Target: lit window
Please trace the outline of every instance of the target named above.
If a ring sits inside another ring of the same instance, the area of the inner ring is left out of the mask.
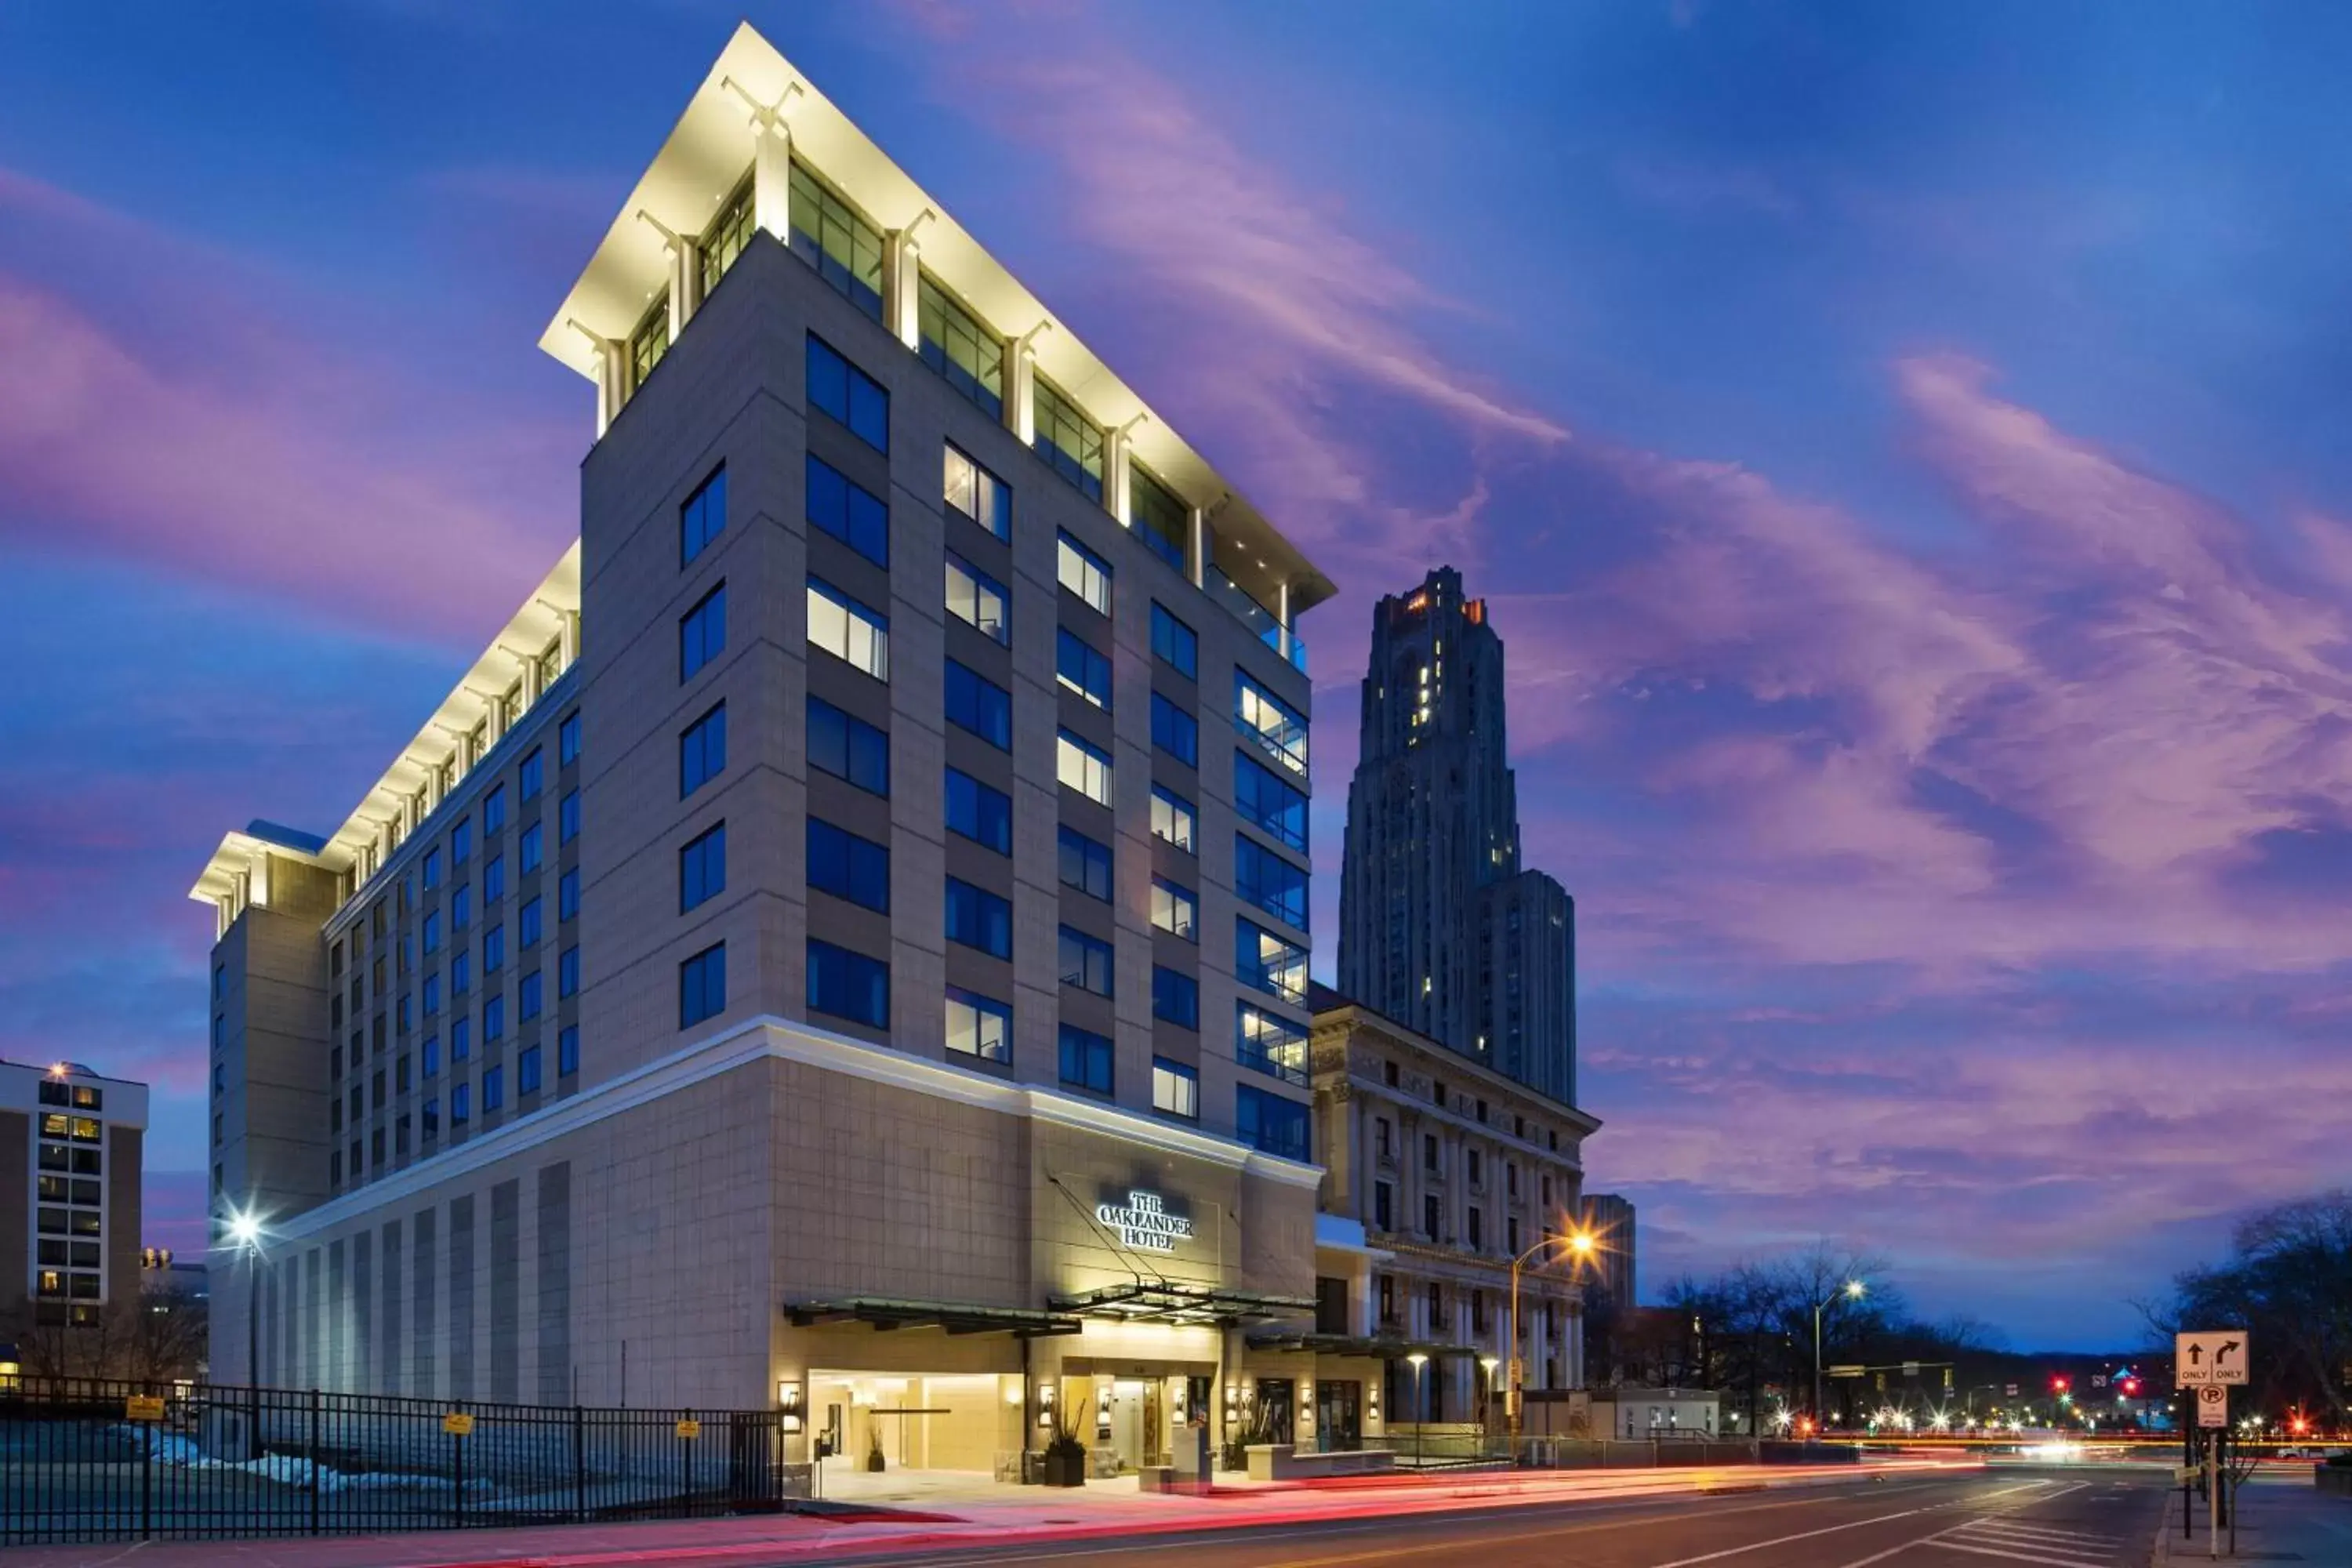
[[[888,637],[887,617],[817,578],[807,579],[808,644],[829,653],[878,680],[888,680]]]
[[[1059,731],[1057,742],[1057,775],[1061,784],[1102,805],[1109,805],[1111,792],[1111,761],[1108,754],[1066,730]]]
[[[1247,1002],[1236,1004],[1236,1059],[1243,1065],[1302,1087],[1308,1082],[1307,1032],[1297,1025]]]
[[[950,550],[945,555],[945,604],[948,611],[1000,644],[1009,644],[1009,595],[1004,585]]]
[[[1152,881],[1151,917],[1155,927],[1189,941],[1196,941],[1197,900],[1192,890],[1161,878],[1155,877]]]
[[[1111,609],[1111,569],[1108,563],[1072,538],[1066,531],[1058,536],[1058,579],[1062,586],[1099,613],[1108,616]]]
[[[1237,920],[1236,977],[1241,984],[1297,1005],[1303,1005],[1307,997],[1307,954],[1304,948],[1243,919]]]
[[[1097,503],[1103,498],[1103,431],[1083,414],[1074,403],[1040,374],[1033,380],[1034,449],[1056,474]]]
[[[791,250],[816,270],[824,281],[876,321],[883,320],[881,288],[883,239],[878,231],[795,159],[790,168],[788,205]]]
[[[945,447],[944,471],[944,499],[947,505],[1003,540],[1009,540],[1011,522],[1011,493],[1008,486],[950,443]]]
[[[1192,802],[1161,786],[1154,785],[1151,799],[1151,830],[1154,837],[1164,840],[1187,853],[1194,852],[1195,812]]]
[[[1011,1011],[1004,1004],[973,993],[951,987],[947,991],[945,1015],[945,1040],[948,1050],[1000,1063],[1011,1061]]]
[[[1002,382],[1003,351],[1000,337],[944,290],[926,272],[919,276],[918,292],[919,353],[924,362],[943,376],[953,389],[977,405],[993,420],[1001,421],[1003,413]]]
[[[1275,759],[1303,776],[1307,771],[1307,721],[1305,716],[1266,691],[1244,673],[1235,671],[1235,723],[1240,731],[1262,743]]]
[[[1153,1108],[1155,1111],[1189,1120],[1198,1120],[1198,1072],[1193,1068],[1156,1057],[1153,1063]]]

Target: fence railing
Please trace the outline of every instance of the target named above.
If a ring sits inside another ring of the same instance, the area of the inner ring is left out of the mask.
[[[359,1533],[629,1519],[673,1519],[778,1510],[800,1490],[800,1477],[783,1463],[782,1417],[777,1411],[703,1411],[536,1406],[199,1384],[24,1379],[0,1388],[0,1544]]]

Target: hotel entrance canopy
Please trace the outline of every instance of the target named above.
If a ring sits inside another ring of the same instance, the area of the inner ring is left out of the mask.
[[[1174,1324],[1220,1325],[1282,1318],[1314,1311],[1313,1299],[1162,1281],[1138,1281],[1071,1295],[1056,1295],[1050,1300],[1055,1310],[1084,1315]]]
[[[1076,1334],[1084,1326],[1076,1316],[1024,1309],[872,1297],[853,1297],[838,1300],[788,1303],[783,1311],[795,1328],[841,1322],[866,1322],[879,1332],[907,1328],[940,1328],[951,1335],[1003,1332],[1024,1339]]]

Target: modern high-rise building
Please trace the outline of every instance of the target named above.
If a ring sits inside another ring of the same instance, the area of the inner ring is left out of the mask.
[[[259,825],[226,839],[193,892],[215,908],[215,1376],[446,1397],[794,1408],[854,1458],[1003,1471],[1066,1423],[1131,1462],[1205,1405],[1213,1424],[1314,1408],[1312,1356],[1249,1350],[1244,1327],[1311,1311],[1317,1215],[1307,1076],[1308,685],[1294,622],[1332,585],[1182,438],[791,64],[747,26],[730,40],[545,330],[541,348],[596,385],[595,433],[582,467],[581,535],[338,828],[320,838]],[[230,1220],[258,1218],[257,1257],[236,1252]]]
[[[1340,903],[1338,989],[1351,999],[1562,1103],[1573,1104],[1576,1086],[1574,901],[1552,877],[1521,866],[1515,777],[1507,757],[1503,643],[1487,620],[1485,601],[1466,598],[1457,571],[1436,569],[1412,593],[1383,598],[1374,609],[1371,656],[1361,690],[1360,755],[1349,786]]]
[[[94,1326],[110,1307],[137,1302],[141,1289],[141,1223],[143,1134],[148,1121],[148,1089],[144,1084],[103,1077],[74,1061],[41,1066],[0,1062],[0,1259],[12,1260],[0,1267],[0,1319],[13,1319],[29,1298],[36,1328]]]
[[[1600,1280],[1621,1312],[1637,1307],[1637,1217],[1635,1205],[1621,1194],[1597,1194],[1581,1197],[1580,1211],[1583,1229],[1596,1240],[1594,1267]]]

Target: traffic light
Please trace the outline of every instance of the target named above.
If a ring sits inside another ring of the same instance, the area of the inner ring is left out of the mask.
[[[2135,1376],[2126,1375],[2120,1382],[2119,1386],[2123,1394],[2127,1396],[2137,1396],[2140,1391],[2140,1381]]]
[[[2051,1380],[2051,1389],[2053,1394],[2064,1394],[2070,1388],[2070,1380],[2064,1375],[2053,1374]]]

